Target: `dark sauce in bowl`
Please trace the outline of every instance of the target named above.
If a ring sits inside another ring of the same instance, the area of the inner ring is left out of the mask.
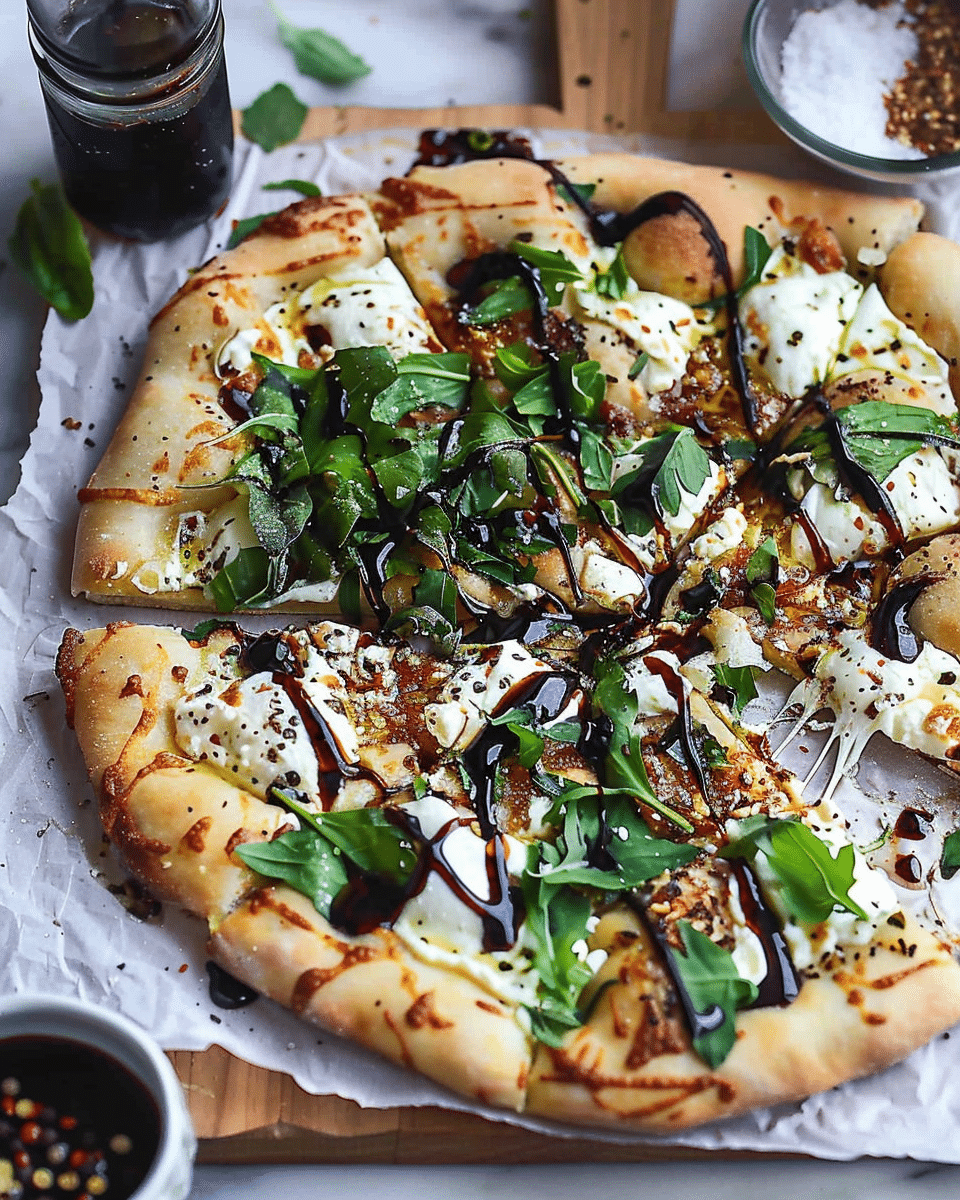
[[[146,1087],[113,1056],[71,1039],[30,1035],[0,1039],[0,1200],[30,1200],[69,1196],[73,1200],[128,1200],[142,1184],[156,1156],[160,1141],[161,1121],[157,1105]]]

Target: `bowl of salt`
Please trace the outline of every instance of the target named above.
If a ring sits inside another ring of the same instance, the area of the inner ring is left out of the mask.
[[[752,0],[743,28],[743,57],[749,79],[766,112],[786,135],[815,157],[844,172],[876,181],[905,184],[960,171],[960,5],[950,0]]]

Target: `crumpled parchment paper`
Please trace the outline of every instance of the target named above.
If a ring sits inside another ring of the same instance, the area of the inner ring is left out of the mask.
[[[308,1092],[334,1094],[374,1107],[446,1105],[564,1135],[584,1132],[483,1109],[316,1029],[265,1000],[232,1012],[215,1007],[208,995],[202,923],[166,906],[157,917],[135,916],[122,903],[124,876],[104,840],[80,753],[65,722],[63,700],[52,666],[65,627],[91,628],[113,619],[164,622],[163,612],[103,607],[71,598],[69,588],[77,490],[87,482],[127,401],[137,374],[149,318],[185,279],[188,270],[224,247],[234,219],[275,209],[298,198],[295,193],[261,192],[264,181],[294,178],[315,180],[326,194],[372,188],[387,174],[403,175],[415,156],[416,132],[402,130],[285,148],[269,155],[241,142],[233,197],[218,221],[169,243],[144,247],[99,239],[95,246],[96,305],[90,317],[71,326],[52,312],[44,329],[39,376],[43,400],[17,492],[0,513],[0,988],[5,992],[43,991],[75,995],[129,1015],[150,1030],[164,1049],[202,1049],[215,1042],[246,1061],[290,1073]],[[716,1149],[792,1152],[839,1159],[868,1155],[960,1162],[960,1036],[946,1035],[882,1074],[806,1100],[675,1136],[677,1144]],[[941,828],[951,828],[950,801],[960,800],[960,788],[940,772],[881,746],[859,773],[868,793],[901,808],[918,786],[923,803],[946,802]],[[825,177],[800,151],[721,147],[698,159],[796,176]],[[685,158],[684,146],[548,131],[535,140],[545,156],[617,147]],[[915,189],[929,205],[929,226],[956,237],[960,234],[959,185],[944,183]],[[845,784],[842,802],[863,842],[870,842],[887,819],[884,809]],[[939,913],[960,912],[960,901],[945,888],[933,899]],[[190,628],[190,614],[179,614],[169,621]],[[636,1141],[636,1136],[600,1133],[600,1137]]]

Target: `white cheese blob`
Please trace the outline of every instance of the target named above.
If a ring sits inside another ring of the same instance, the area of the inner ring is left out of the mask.
[[[631,278],[622,299],[614,300],[601,295],[587,286],[574,287],[577,303],[585,316],[614,327],[637,354],[644,353],[649,356],[638,377],[646,392],[651,395],[668,390],[683,376],[690,355],[701,339],[713,330],[712,323],[700,323],[693,309],[681,301],[655,292],[642,291]]]
[[[851,320],[845,330],[838,349],[838,354],[830,372],[831,381],[864,369],[886,372],[897,378],[922,384],[928,398],[925,406],[945,417],[957,411],[948,378],[949,365],[909,327],[891,312],[876,285],[872,283],[864,293]]]
[[[740,302],[740,318],[745,332],[744,351],[756,369],[764,373],[778,390],[792,397],[802,396],[813,384],[825,382],[839,350],[846,325],[853,317],[863,289],[859,283],[844,271],[819,273],[781,245],[773,250],[764,269],[762,279],[745,293]]]
[[[836,745],[836,761],[828,795],[843,772],[856,764],[871,737],[879,731],[892,740],[937,760],[955,756],[960,749],[960,661],[926,641],[914,663],[905,663],[881,654],[867,643],[863,631],[846,630],[837,635],[834,645],[819,658],[814,675],[797,686],[786,705],[803,704],[802,723],[820,709],[829,707],[836,716],[828,747]]]
[[[316,795],[319,787],[316,754],[293,704],[282,690],[275,686],[265,673],[232,682],[220,691],[211,682],[179,700],[174,711],[177,744],[189,757],[215,765],[239,785],[265,800],[270,787],[280,779],[311,795]]]
[[[351,267],[348,271],[322,279],[304,291],[298,299],[301,321],[311,325],[320,325],[326,330],[335,349],[366,346],[386,346],[397,360],[410,353],[434,351],[440,349],[426,316],[400,271],[388,257],[368,268]]]
[[[437,870],[429,871],[424,887],[407,901],[392,929],[422,960],[443,965],[469,976],[496,995],[518,1003],[531,1003],[536,995],[537,977],[520,942],[509,950],[489,953],[483,950],[483,923],[480,915],[453,890]],[[430,793],[399,807],[416,819],[425,838],[443,837],[443,855],[460,884],[484,903],[491,900],[486,841],[475,832],[472,814],[459,810],[440,797]],[[525,863],[526,847],[508,836],[504,838],[507,865],[513,874],[519,874]]]
[[[550,670],[541,660],[534,657],[521,642],[512,640],[493,647],[485,647],[472,651],[474,659],[457,670],[445,684],[437,701],[426,706],[424,712],[427,726],[442,747],[447,749],[462,748],[469,745],[486,724],[487,717],[506,701],[511,688],[526,679]]]
[[[595,541],[590,541],[581,546],[570,547],[570,558],[582,591],[604,607],[615,608],[641,600],[646,596],[646,585],[643,577],[631,567],[610,557],[601,545]]]
[[[238,496],[208,514],[201,511],[191,511],[179,514],[165,553],[143,563],[131,575],[132,584],[145,595],[173,592],[205,584],[225,565],[233,560],[242,548],[257,545],[257,539],[249,520],[246,496]]]
[[[638,699],[638,717],[653,717],[678,711],[677,702],[661,676],[653,671],[645,664],[643,655],[637,655],[624,664],[625,685]],[[665,651],[656,651],[653,656],[667,665],[679,675],[681,665],[676,655]]]

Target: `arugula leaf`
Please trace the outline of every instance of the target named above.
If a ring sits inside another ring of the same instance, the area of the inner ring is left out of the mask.
[[[286,83],[278,83],[259,95],[241,115],[241,129],[244,135],[268,153],[280,146],[294,141],[302,129],[309,107],[302,103]]]
[[[946,880],[951,879],[960,869],[960,829],[951,832],[945,837],[940,862],[940,869],[942,877]]]
[[[694,832],[690,821],[659,800],[649,781],[643,760],[641,740],[634,728],[639,706],[635,693],[627,687],[625,673],[621,664],[612,658],[599,660],[594,672],[597,681],[594,693],[594,704],[611,721],[612,731],[609,743],[609,751],[604,761],[601,781],[606,789],[622,790],[687,832]]]
[[[44,299],[66,320],[75,321],[87,316],[94,303],[94,287],[90,251],[82,226],[59,185],[43,185],[34,178],[31,182],[32,194],[20,208],[13,231],[7,243],[12,259]]]
[[[797,819],[759,816],[743,822],[738,835],[722,853],[727,857],[743,857],[752,861],[760,851],[780,884],[780,894],[789,912],[804,925],[816,925],[826,920],[834,910],[849,911],[861,920],[867,920],[867,913],[848,895],[854,883],[855,850],[851,844],[843,845],[834,857],[828,845]]]
[[[755,603],[767,625],[772,625],[776,615],[777,588],[779,580],[779,561],[777,548],[773,537],[768,537],[753,553],[747,563],[745,571],[745,578]]]
[[[285,832],[270,842],[241,844],[234,852],[248,867],[269,878],[279,879],[310,899],[319,913],[328,918],[332,901],[349,880],[341,850],[311,828]]]
[[[609,268],[595,277],[594,288],[598,294],[614,301],[620,300],[627,292],[632,278],[628,271],[621,246]]]
[[[276,214],[277,210],[267,213],[263,213],[237,220],[234,225],[226,245],[226,249],[233,249],[252,233],[256,231],[268,218]]]
[[[746,226],[744,232],[744,255],[745,277],[743,282],[737,293],[741,295],[761,281],[764,269],[772,253],[772,249],[763,234],[757,228]]]
[[[492,325],[510,316],[530,310],[533,302],[529,289],[519,276],[513,275],[499,281],[478,304],[467,310],[466,317],[468,324],[481,327]]]
[[[350,50],[342,41],[320,29],[307,29],[296,26],[285,18],[276,6],[271,4],[278,21],[278,29],[281,42],[292,52],[296,66],[299,72],[327,84],[340,85],[351,83],[369,74],[371,69],[363,59]]]
[[[587,924],[592,914],[591,901],[587,895],[573,888],[551,886],[542,873],[557,853],[548,842],[529,847],[527,868],[521,881],[526,913],[525,929],[534,946],[533,965],[539,976],[538,1005],[530,1009],[532,1028],[538,1038],[550,1046],[559,1046],[566,1031],[582,1024],[582,1016],[576,1007],[581,992],[593,973],[572,948],[588,936]]]
[[[726,1059],[736,1041],[735,1014],[737,1010],[748,1006],[758,998],[758,986],[739,975],[730,952],[720,947],[686,920],[677,922],[683,945],[683,953],[670,950],[671,961],[683,985],[685,1006],[689,999],[688,1017],[694,1032],[693,1045],[698,1054],[713,1069]]]
[[[635,359],[628,372],[628,379],[632,381],[638,377],[650,361],[650,357],[649,353],[645,351],[641,351]]]
[[[376,394],[370,405],[370,417],[389,425],[394,425],[403,417],[412,412],[433,407],[459,409],[465,404],[471,379],[469,357],[466,353],[444,353],[440,354],[410,354],[396,364],[397,378]]]
[[[208,586],[211,595],[219,612],[226,613],[241,607],[254,605],[260,601],[267,601],[282,589],[277,565],[261,546],[242,548],[237,555],[220,570]]]
[[[553,251],[539,248],[525,241],[515,240],[509,243],[508,250],[537,268],[540,281],[547,295],[549,303],[554,306],[561,304],[567,283],[580,281],[583,277],[581,271],[562,251]]]
[[[748,703],[758,696],[754,668],[750,666],[736,667],[728,663],[716,663],[711,667],[717,687],[725,690],[732,694],[729,706],[735,719],[740,717]]]

